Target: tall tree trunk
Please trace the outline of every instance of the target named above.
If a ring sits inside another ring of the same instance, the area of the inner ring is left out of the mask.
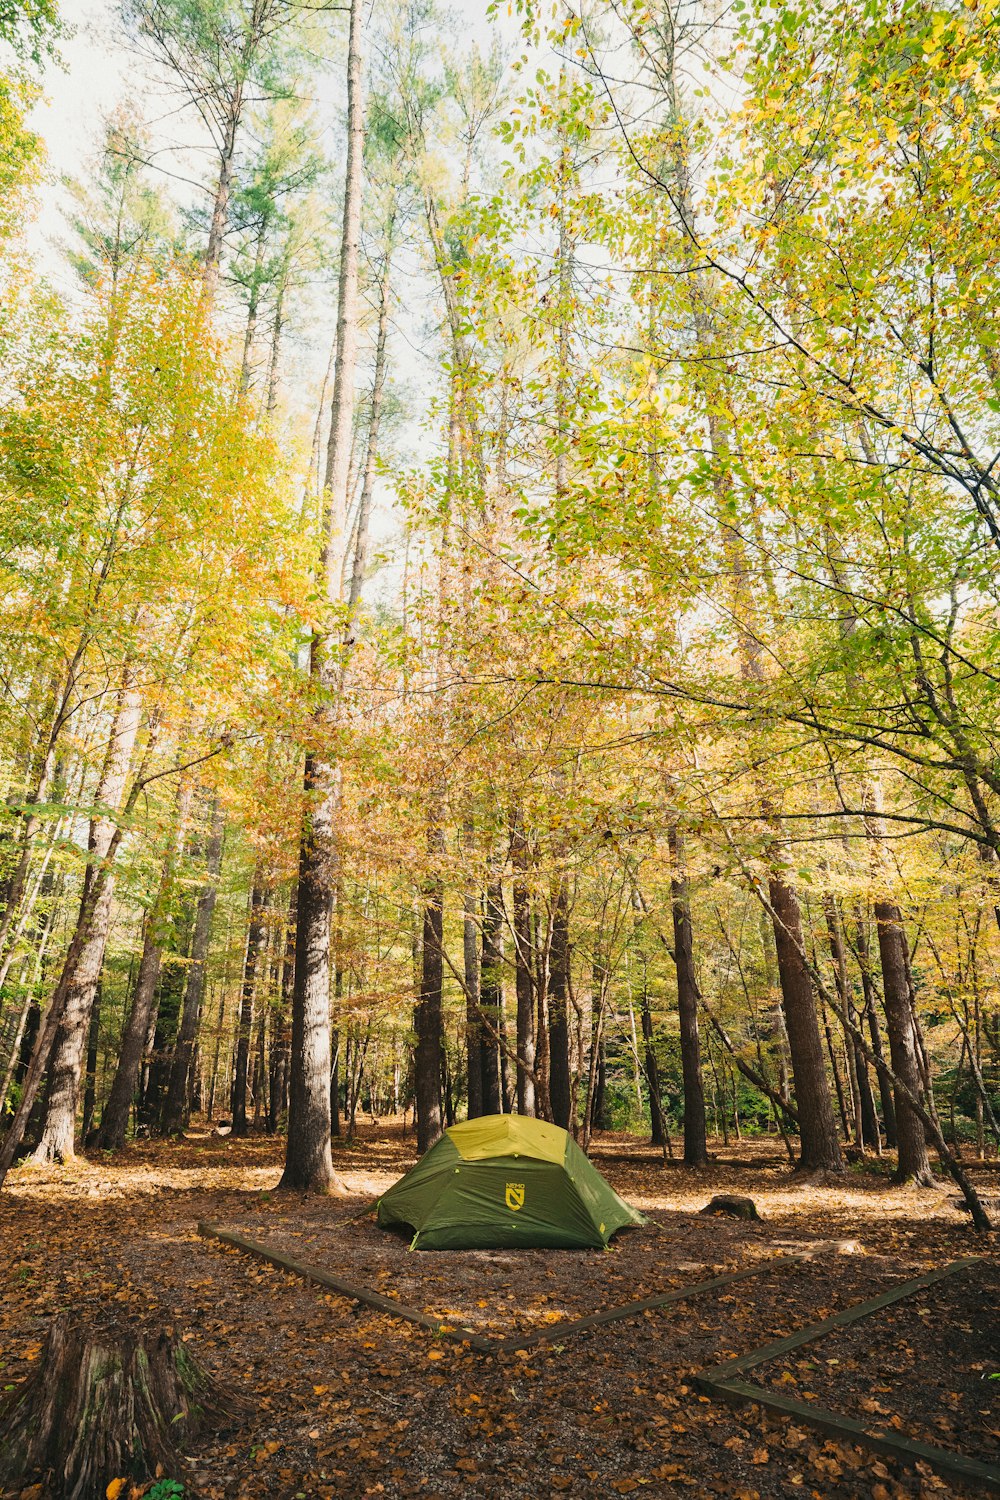
[[[289,1117],[285,1164],[280,1186],[291,1190],[327,1192],[338,1186],[332,1163],[330,1093],[331,1055],[330,996],[330,929],[332,914],[332,890],[321,852],[330,853],[329,801],[325,790],[315,803],[301,842],[296,902],[296,928],[289,1091]],[[307,755],[305,776],[308,793],[313,791],[313,755]]]
[[[468,1119],[478,1118],[489,1111],[484,1110],[482,1043],[482,1030],[480,1010],[480,975],[478,945],[479,937],[478,910],[478,888],[473,880],[466,887],[463,920],[463,950],[466,1005],[467,1089]]]
[[[63,878],[57,877],[51,869],[46,869],[39,884],[39,894],[43,904],[40,916],[36,919],[32,936],[34,950],[22,973],[22,983],[25,987],[24,999],[15,1025],[5,1072],[0,1080],[0,1118],[5,1114],[11,1083],[21,1084],[28,1068],[40,1021],[40,1009],[37,996],[44,982],[45,959],[53,929],[56,906]]]
[[[783,1010],[799,1114],[800,1166],[807,1170],[843,1171],[843,1166],[823,1050],[819,1016],[811,978],[801,956],[805,944],[799,900],[783,869],[779,847],[781,822],[764,787],[760,787],[760,814],[772,832],[772,846],[769,852],[768,889]],[[742,539],[728,522],[722,520],[723,542],[732,572],[737,606],[749,612],[753,609],[752,589],[744,561]],[[763,681],[759,642],[748,625],[739,626],[740,665],[744,683],[758,692]],[[716,414],[708,419],[716,465],[727,466],[729,461],[728,439]],[[720,467],[717,488],[721,502],[727,498],[731,487],[728,467]]]
[[[27,937],[37,903],[51,891],[53,877],[51,868],[52,854],[71,831],[73,820],[72,815],[66,815],[53,824],[50,838],[40,860],[30,889],[23,890],[18,897],[19,909],[12,916],[12,922],[7,933],[7,947],[0,961],[0,995],[6,987],[11,968],[25,947],[36,948],[36,942]],[[73,800],[68,788],[63,786],[61,767],[57,765],[52,780],[52,793],[55,800],[66,802]],[[44,921],[38,925],[38,931],[47,930],[51,923]],[[12,890],[15,872],[11,872],[9,882]],[[85,777],[82,769],[80,774],[81,790]]]
[[[331,1036],[331,1067],[330,1090],[331,1126],[331,1139],[339,1139],[342,1134],[341,1103],[341,1061],[342,1029],[339,1021],[333,1025]],[[342,974],[339,968],[336,975],[335,992],[335,1002],[339,1013],[342,990]],[[345,1079],[345,1091],[349,1081]]]
[[[591,1015],[590,1057],[587,1088],[589,1107],[585,1113],[591,1124],[585,1134],[585,1150],[589,1145],[590,1131],[609,1129],[607,1098],[607,1070],[606,1037],[604,1022],[607,1005],[609,979],[606,961],[596,952],[593,961]],[[582,1031],[582,1019],[578,1010],[577,1017]]]
[[[482,1098],[483,1113],[487,1115],[500,1113],[502,1109],[500,1066],[500,1041],[502,990],[502,923],[503,919],[502,890],[499,879],[491,877],[487,884],[482,935],[481,1008],[483,1023],[481,1036]]]
[[[847,1100],[840,1074],[833,1034],[826,1007],[821,1005],[822,1026],[827,1046],[827,1055],[833,1080],[844,1139],[849,1142],[851,1136],[851,1124],[847,1106]]]
[[[676,820],[671,818],[668,828],[668,842],[671,858],[671,896],[684,1104],[684,1163],[691,1166],[704,1166],[707,1162],[707,1131],[698,1018],[700,996],[695,971],[690,899],[682,832]]]
[[[97,1080],[97,1069],[101,1018],[102,984],[99,980],[95,993],[88,1032],[83,1105],[81,1127],[81,1138],[86,1145],[91,1129],[96,1106]]]
[[[645,961],[643,961],[643,970],[640,1011],[641,1027],[644,1046],[644,1069],[650,1104],[651,1134],[651,1144],[663,1148],[665,1157],[670,1144],[667,1124],[662,1104],[660,1075],[655,1047],[655,1040]]]
[[[258,868],[252,886],[239,1018],[232,1095],[232,1134],[238,1138],[249,1134],[249,1122],[247,1112],[247,1096],[251,1040],[258,971],[265,952],[267,933],[267,896],[262,873]]]
[[[880,1151],[881,1144],[877,1117],[866,1060],[853,1037],[848,1032],[845,1037],[845,1045],[855,1111],[855,1136],[860,1147]],[[848,969],[848,958],[840,910],[834,895],[830,892],[823,898],[837,991],[841,1004],[853,1019],[855,1013]]]
[[[164,1104],[161,1129],[164,1135],[178,1134],[186,1128],[190,1113],[190,1084],[192,1059],[200,1022],[205,985],[206,969],[221,867],[224,832],[224,816],[216,800],[212,807],[209,836],[206,847],[206,882],[198,898],[187,979]]]
[[[193,791],[192,782],[186,777],[181,777],[178,783],[174,816],[173,841],[164,858],[158,890],[144,922],[142,952],[134,991],[120,1045],[116,1071],[95,1139],[96,1148],[104,1150],[121,1150],[125,1144],[131,1107],[138,1088],[141,1063],[151,1028],[156,993],[162,962],[165,923],[173,891],[176,864],[183,850]]]
[[[331,996],[330,933],[334,890],[339,869],[336,829],[342,787],[341,768],[331,761],[332,750],[324,750],[306,758],[305,783],[309,808],[300,843],[299,880],[288,1143],[281,1187],[325,1192],[338,1184],[332,1167],[330,1092],[331,1058],[330,1011]],[[343,600],[344,559],[358,330],[358,281],[363,145],[361,0],[351,0],[347,71],[348,137],[338,296],[337,344],[331,426],[327,453],[326,486],[329,496],[324,553],[325,593],[332,605]],[[343,653],[337,640],[313,642],[310,670],[328,692],[337,691]]]
[[[267,1104],[267,1086],[268,1076],[266,1067],[268,1036],[267,1024],[269,1008],[266,992],[257,1007],[258,1011],[257,1031],[252,1081],[253,1103],[253,1129],[259,1131],[264,1121]]]
[[[84,628],[63,677],[53,686],[51,716],[33,767],[33,784],[21,812],[20,851],[16,864],[4,882],[2,914],[0,918],[0,954],[6,954],[20,909],[32,861],[35,837],[44,822],[37,810],[49,795],[53,780],[58,778],[58,750],[63,730],[73,710],[73,700],[89,643],[88,633]],[[104,568],[98,582],[103,582]]]
[[[423,1154],[442,1134],[441,1104],[441,1075],[443,1052],[442,988],[443,984],[443,886],[440,875],[435,873],[426,886],[423,909],[423,936],[419,991],[414,1018],[415,1045],[414,1060],[414,1081],[418,1150]],[[443,850],[443,832],[436,819],[428,829],[428,848],[433,860],[437,862]]]
[[[530,896],[526,880],[528,857],[527,841],[521,827],[519,811],[515,810],[510,819],[511,841],[511,856],[514,872],[512,895],[512,926],[514,946],[515,988],[516,997],[517,1107],[519,1115],[534,1116],[536,1109],[534,1072],[535,1062],[535,1024]]]
[[[559,153],[557,202],[558,236],[557,267],[558,287],[557,334],[555,491],[558,505],[568,492],[569,407],[570,399],[570,328],[574,247],[571,234],[568,197],[572,167],[568,134],[564,130]],[[549,1037],[549,1092],[553,1121],[564,1128],[569,1129],[572,1101],[569,1024],[570,955],[568,925],[568,896],[564,876],[560,875],[553,920],[550,960]],[[564,76],[560,75],[560,93],[564,86]]]
[[[247,318],[245,328],[239,388],[241,396],[245,396],[249,388],[251,375],[251,362],[257,321],[262,279],[265,246],[268,226],[265,218],[258,227],[254,261],[249,292]]]
[[[283,269],[278,284],[272,330],[267,380],[266,411],[270,418],[277,408],[279,360],[281,345],[281,339],[284,327],[284,301],[286,292],[287,272]]]
[[[344,885],[339,873],[335,891],[335,931],[333,1019],[331,1038],[331,1069],[330,1084],[331,1138],[339,1138],[342,1132],[340,1096],[341,1090],[341,1041],[344,1017],[343,1005],[344,985]],[[347,1100],[347,1090],[350,1080],[348,1060],[345,1079],[345,1105]],[[350,1052],[348,1035],[347,1057],[349,1061]]]
[[[777,844],[781,825],[764,787],[760,792],[761,816],[775,834],[768,883],[783,1006],[799,1110],[801,1166],[840,1172],[843,1167],[823,1053],[818,1013],[809,973],[799,955],[804,943],[798,898],[782,870]],[[733,612],[738,624],[738,646],[741,674],[749,689],[758,693],[763,679],[759,642],[751,624],[758,612],[753,584],[748,572],[743,535],[730,519],[735,499],[730,437],[731,423],[725,405],[725,392],[718,387],[718,340],[709,287],[691,252],[689,284],[695,340],[703,361],[701,379],[704,387],[718,526],[732,584]],[[681,108],[676,72],[677,58],[671,55],[664,73],[671,117],[675,200],[685,232],[695,221],[687,128]]]
[[[874,908],[883,981],[883,992],[892,1072],[918,1100],[923,1100],[924,1093],[907,978],[907,959],[906,938],[899,909],[893,902],[876,900]],[[933,1185],[934,1180],[927,1148],[924,1125],[900,1092],[896,1091],[894,1101],[898,1156],[897,1178],[901,1181],[912,1181],[919,1185]]]
[[[6,1112],[7,1095],[12,1082],[19,1087],[23,1084],[29,1068],[41,1023],[41,1009],[36,998],[30,1004],[17,1051],[11,1058],[0,1099],[0,1111]]]
[[[379,449],[387,363],[387,338],[391,305],[391,266],[395,237],[396,211],[394,206],[385,231],[383,262],[379,282],[379,309],[368,433],[358,515],[348,602],[349,625],[353,626],[360,600],[368,557],[368,537],[371,508]]]
[[[498,1023],[501,1109],[506,1114],[513,1112],[514,1100],[514,1093],[511,1087],[511,1078],[506,999],[502,982],[499,990]]]
[[[586,1091],[583,1114],[583,1129],[582,1150],[589,1152],[592,1129],[599,1121],[597,1099],[600,1062],[603,1052],[604,1027],[607,1005],[607,989],[600,965],[595,965],[595,995],[592,1003],[591,1042]]]
[[[87,866],[77,931],[86,928],[86,937],[76,952],[72,943],[58,988],[66,994],[49,1064],[49,1079],[41,1135],[32,1159],[41,1163],[72,1160],[77,1106],[87,1032],[111,922],[114,880],[110,867],[95,901],[91,902],[101,861],[109,859],[116,829],[112,819],[101,816],[91,820],[88,848],[91,861]],[[141,719],[141,700],[127,675],[118,698],[106,760],[95,800],[100,805],[116,809],[122,800]]]
[[[534,986],[537,1004],[537,1012],[535,1022],[535,1079],[536,1111],[538,1118],[552,1122],[553,1116],[550,1093],[549,967],[552,942],[552,920],[550,916],[544,940],[540,941],[538,914],[535,913],[532,947],[535,955],[535,973]]]
[[[568,1009],[570,953],[568,919],[568,895],[564,877],[560,876],[552,917],[552,933],[549,963],[549,994],[548,1017],[549,1049],[549,1096],[553,1122],[566,1130],[570,1125],[571,1089],[569,1021]]]
[[[800,908],[794,891],[774,865],[768,875],[769,900],[774,916],[773,922],[785,1021],[788,1035],[800,1135],[800,1166],[807,1170],[841,1171],[843,1167],[826,1069],[816,1001],[811,978],[802,956],[804,949]]]
[[[158,1132],[162,1121],[164,1100],[169,1083],[174,1048],[182,1009],[185,971],[181,960],[186,963],[193,938],[195,910],[191,905],[189,894],[185,893],[184,907],[174,931],[171,950],[164,954],[164,960],[175,960],[161,965],[157,993],[143,1050],[145,1063],[137,1112],[137,1124],[148,1133]]]
[[[596,1062],[595,1080],[591,1115],[592,1130],[606,1130],[610,1128],[607,1091],[607,1049],[605,1032],[602,1028],[600,1036],[591,1040]]]
[[[872,782],[865,792],[865,826],[869,844],[874,882],[877,892],[874,909],[883,983],[883,995],[892,1071],[901,1084],[918,1102],[925,1103],[925,1096],[910,988],[908,947],[899,907],[885,893],[886,878],[885,831],[881,816],[881,794],[877,782]],[[894,1098],[898,1158],[897,1177],[903,1181],[912,1181],[919,1185],[932,1185],[934,1181],[927,1149],[924,1125],[897,1087]]]
[[[856,917],[857,951],[864,998],[864,1019],[867,1023],[878,1082],[886,1146],[893,1150],[896,1145],[896,1130],[895,1109],[892,1086],[884,1064],[882,1042],[877,1013],[875,983],[872,975],[868,923],[859,907]]]
[[[296,889],[293,885],[289,904],[281,978],[279,1007],[274,1023],[270,1059],[267,1129],[269,1134],[276,1134],[282,1115],[287,1111],[290,1052],[290,1024],[294,983],[295,932],[296,920]]]
[[[93,879],[83,898],[79,918],[64,961],[61,976],[37,1035],[30,1062],[23,1080],[21,1097],[0,1152],[0,1184],[1,1188],[23,1142],[26,1127],[36,1100],[46,1065],[51,1056],[60,1025],[65,1015],[71,984],[78,971],[81,956],[89,941],[96,912],[101,904],[105,888],[111,879],[115,860],[123,835],[140,796],[149,783],[146,774],[137,774],[123,805],[104,858],[99,864],[92,866]],[[155,725],[150,731],[142,766],[143,773],[156,744]]]
[[[228,208],[232,190],[232,181],[236,141],[243,110],[243,88],[239,85],[229,102],[229,112],[224,131],[219,160],[219,170],[213,202],[213,207],[203,272],[205,287],[210,294],[214,294],[218,283],[223,242],[228,218]]]

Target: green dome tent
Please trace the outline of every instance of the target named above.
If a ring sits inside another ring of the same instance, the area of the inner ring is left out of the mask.
[[[603,1248],[619,1228],[644,1224],[644,1219],[615,1193],[568,1133],[558,1126],[524,1116],[492,1115],[451,1126],[419,1162],[378,1201],[378,1222],[382,1227],[406,1226],[415,1230],[411,1249],[468,1249],[520,1247]]]

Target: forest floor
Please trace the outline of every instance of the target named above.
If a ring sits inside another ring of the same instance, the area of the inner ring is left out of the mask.
[[[694,1372],[776,1339],[959,1257],[982,1254],[984,1263],[747,1377],[863,1421],[885,1421],[910,1436],[996,1464],[1000,1447],[1000,1236],[976,1236],[944,1183],[939,1192],[893,1187],[885,1170],[852,1169],[833,1185],[793,1178],[776,1142],[713,1143],[713,1164],[696,1172],[668,1162],[639,1139],[602,1135],[591,1154],[617,1190],[656,1222],[618,1236],[608,1252],[413,1252],[403,1238],[379,1230],[363,1210],[417,1158],[414,1143],[396,1122],[366,1127],[334,1156],[350,1196],[319,1200],[276,1193],[283,1145],[267,1138],[236,1142],[196,1128],[183,1142],[138,1143],[120,1155],[57,1169],[19,1168],[0,1195],[0,1389],[26,1375],[54,1312],[114,1301],[128,1314],[183,1329],[200,1363],[251,1399],[253,1413],[241,1429],[202,1441],[181,1481],[199,1500],[291,1500],[295,1497],[606,1497],[617,1494],[756,1497],[948,1496],[975,1492],[748,1406],[733,1408],[697,1393]],[[756,1265],[761,1274],[685,1301],[517,1353],[482,1354],[321,1288],[198,1234],[199,1220],[237,1230],[370,1289],[498,1339]],[[762,1216],[756,1223],[697,1212],[719,1191],[752,1196]],[[40,1482],[5,1495],[45,1500],[48,1489]],[[991,1192],[1000,1175],[991,1163],[973,1174]]]

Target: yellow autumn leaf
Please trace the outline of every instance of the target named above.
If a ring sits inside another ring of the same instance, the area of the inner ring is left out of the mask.
[[[107,1500],[118,1500],[127,1482],[126,1477],[119,1477],[111,1480],[106,1487],[105,1495]]]

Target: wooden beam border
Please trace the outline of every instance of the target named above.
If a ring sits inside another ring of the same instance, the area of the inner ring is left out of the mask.
[[[835,1330],[852,1325],[959,1272],[983,1263],[983,1256],[961,1258],[920,1277],[898,1284],[887,1292],[846,1309],[785,1338],[760,1347],[747,1354],[697,1372],[692,1382],[702,1393],[735,1404],[751,1402],[780,1415],[788,1416],[828,1435],[912,1466],[921,1460],[944,1477],[962,1481],[984,1491],[1000,1494],[1000,1467],[876,1426],[871,1426],[844,1415],[784,1395],[740,1378],[744,1373],[772,1361]]]
[[[493,1353],[493,1343],[470,1330],[397,1302],[374,1291],[349,1282],[320,1266],[295,1260],[272,1247],[240,1234],[206,1222],[199,1222],[197,1228],[200,1235],[229,1245],[266,1262],[274,1267],[320,1285],[353,1302],[359,1302],[396,1318],[416,1323],[438,1336],[464,1344],[481,1353]]]
[[[496,1342],[496,1352],[514,1352],[534,1347],[544,1342],[557,1342],[596,1327],[637,1316],[648,1310],[653,1310],[698,1297],[773,1270],[801,1264],[799,1257],[775,1257],[735,1272],[726,1273],[694,1284],[627,1304],[615,1306],[575,1319],[552,1325],[526,1338],[513,1338]]]
[[[205,1222],[198,1222],[198,1231],[203,1237],[214,1239],[261,1259],[275,1267],[322,1286],[349,1300],[369,1306],[392,1317],[415,1323],[436,1335],[468,1347],[481,1354],[494,1356],[525,1351],[544,1343],[557,1343],[596,1327],[638,1316],[645,1312],[704,1295],[761,1274],[802,1263],[799,1257],[777,1257],[761,1261],[755,1266],[724,1274],[634,1302],[601,1310],[583,1317],[551,1325],[531,1335],[498,1340],[488,1338],[458,1324],[440,1319],[346,1280],[320,1266],[296,1260],[269,1246],[239,1233]]]

